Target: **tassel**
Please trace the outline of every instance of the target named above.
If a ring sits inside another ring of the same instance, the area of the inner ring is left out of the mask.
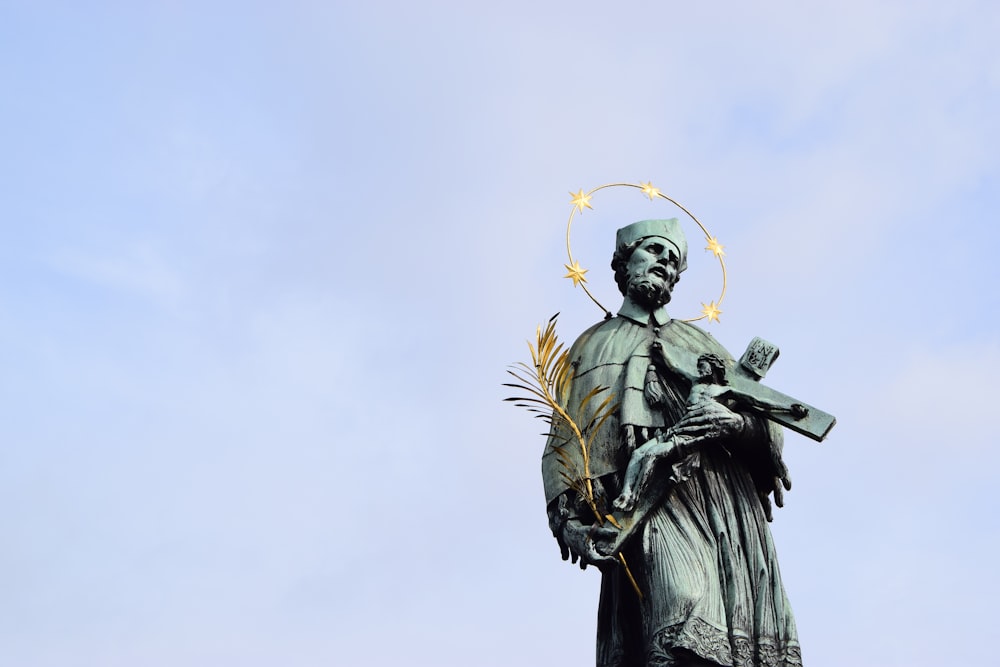
[[[646,374],[643,393],[648,404],[654,408],[661,408],[666,405],[668,397],[658,372],[653,364],[649,364]]]

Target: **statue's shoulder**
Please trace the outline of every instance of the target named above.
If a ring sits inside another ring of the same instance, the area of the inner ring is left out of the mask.
[[[596,335],[600,336],[605,335],[612,335],[620,326],[623,321],[621,317],[610,317],[602,320],[592,325],[579,335],[576,342],[579,343],[587,340]]]
[[[588,328],[578,336],[572,346],[572,351],[578,351],[598,345],[603,347],[609,339],[617,335],[624,325],[632,324],[628,321],[620,317],[611,317],[596,323]]]
[[[669,325],[672,332],[678,334],[688,337],[695,338],[715,340],[713,336],[707,331],[689,322],[681,320],[671,320]]]
[[[669,327],[669,337],[677,344],[684,346],[694,353],[712,352],[726,359],[731,359],[731,355],[715,338],[711,333],[691,323],[678,320],[671,320]]]
[[[571,360],[579,375],[596,367],[607,367],[607,373],[614,373],[612,367],[624,365],[641,348],[644,354],[648,347],[648,329],[626,318],[614,317],[595,324],[586,330],[576,339],[569,352]]]

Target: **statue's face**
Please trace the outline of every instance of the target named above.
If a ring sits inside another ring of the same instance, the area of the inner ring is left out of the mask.
[[[712,373],[712,368],[710,364],[706,361],[702,360],[697,363],[697,367],[698,373],[700,377],[705,378],[711,377]]]
[[[672,289],[679,276],[678,261],[675,247],[665,239],[656,236],[644,239],[628,259],[626,269],[628,281],[628,295],[640,305],[653,309],[669,302]]]

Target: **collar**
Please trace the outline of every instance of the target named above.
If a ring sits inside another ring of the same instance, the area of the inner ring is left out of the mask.
[[[626,318],[643,326],[647,326],[651,324],[655,326],[665,326],[671,319],[667,313],[665,306],[661,306],[651,312],[635,303],[630,297],[626,296],[623,304],[618,312],[618,316]]]

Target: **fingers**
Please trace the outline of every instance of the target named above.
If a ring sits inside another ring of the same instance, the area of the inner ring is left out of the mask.
[[[694,426],[703,428],[717,424],[725,420],[730,415],[724,415],[717,413],[705,411],[706,412],[688,412],[671,428],[678,429],[686,428]]]
[[[606,555],[601,553],[597,550],[595,545],[592,544],[589,546],[588,561],[592,564],[599,567],[612,563],[617,563],[617,560],[611,555]]]
[[[715,402],[711,402],[703,407],[692,407],[672,428],[679,433],[690,433],[692,429],[700,429],[713,428],[720,431],[724,430],[728,427],[736,427],[743,424],[744,418],[738,413],[731,411]]]
[[[762,493],[760,496],[762,505],[766,519],[769,523],[773,521],[772,509],[770,501],[767,495]]]
[[[780,448],[774,446],[772,442],[771,456],[772,464],[775,470],[775,488],[777,489],[783,486],[785,490],[791,490],[792,486],[792,481],[788,469],[781,456]]]
[[[591,530],[591,539],[598,541],[612,540],[616,538],[618,533],[616,529],[604,526],[598,526]]]
[[[696,405],[689,408],[682,418],[679,423],[690,421],[714,419],[727,414],[731,414],[731,411],[726,410],[717,403],[713,401]]]
[[[779,478],[775,478],[773,483],[774,489],[774,499],[775,503],[779,508],[784,506],[783,494],[781,481]]]
[[[688,414],[707,414],[711,413],[718,414],[731,414],[733,411],[723,404],[716,400],[710,399],[705,399],[697,403],[688,407],[687,410]]]
[[[608,526],[590,525],[581,524],[578,520],[574,519],[566,523],[563,529],[563,539],[560,544],[567,547],[564,558],[568,556],[573,564],[579,564],[581,569],[585,569],[589,565],[597,565],[603,567],[605,563],[614,559],[600,553],[595,543],[596,539],[608,544],[610,548],[617,536],[617,531]]]
[[[612,545],[617,535],[617,530],[607,526],[602,526],[594,524],[591,528],[585,542],[586,557],[585,559],[588,563],[599,566],[602,566],[614,558],[604,551],[610,551]],[[605,549],[601,549],[598,542],[602,543]]]
[[[717,434],[721,432],[715,425],[709,423],[705,424],[693,424],[681,426],[674,429],[673,434],[677,436],[682,436],[686,437],[693,436],[704,436],[710,434]]]
[[[698,430],[703,430],[716,424],[716,420],[706,417],[700,418],[686,418],[676,423],[672,428],[672,433],[680,433],[689,432],[693,429]]]
[[[774,467],[776,476],[782,478],[788,478],[788,469],[781,456],[781,452],[772,449],[771,456],[772,464]]]
[[[594,542],[588,538],[585,545],[584,552],[579,554],[574,551],[572,553],[572,562],[575,563],[579,562],[580,569],[585,570],[588,565],[602,566],[610,562],[617,562],[612,556],[606,555],[599,552]]]

